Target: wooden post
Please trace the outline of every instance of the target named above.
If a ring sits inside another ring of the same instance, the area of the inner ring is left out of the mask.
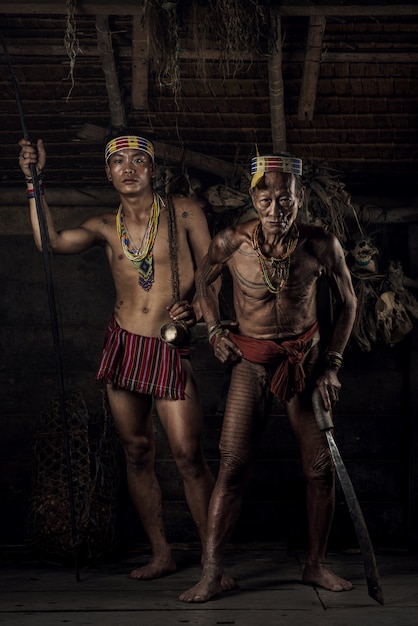
[[[124,105],[121,97],[113,52],[111,34],[109,29],[108,16],[99,14],[96,18],[97,42],[98,48],[102,61],[109,101],[109,107],[110,111],[111,123],[114,128],[119,129],[123,127],[125,123],[125,114]]]
[[[279,15],[276,16],[277,38],[272,53],[269,57],[268,62],[269,91],[270,95],[271,124],[272,132],[272,144],[273,152],[279,152],[286,151],[286,129],[284,109],[284,92],[282,72],[282,54],[281,31],[281,19]]]
[[[409,401],[405,403],[409,408],[408,414],[409,424],[409,431],[407,435],[409,443],[409,544],[409,548],[415,552],[418,548],[418,396],[416,387],[418,378],[418,330],[415,325],[411,332],[410,345],[409,391]],[[409,226],[409,248],[410,270],[412,276],[416,276],[418,272],[418,224],[414,223]]]
[[[148,84],[149,62],[149,39],[147,22],[143,23],[139,16],[133,16],[132,54],[132,104],[134,109],[139,110],[148,110]],[[147,13],[144,19],[147,20]]]
[[[306,120],[313,120],[318,80],[322,49],[323,37],[326,24],[326,18],[319,15],[317,16],[311,16],[309,22],[309,29],[305,59],[298,110],[298,120]]]

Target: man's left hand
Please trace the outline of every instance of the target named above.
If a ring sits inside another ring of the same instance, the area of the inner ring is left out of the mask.
[[[185,323],[188,327],[192,327],[196,325],[197,321],[195,312],[192,304],[185,300],[179,301],[166,308],[168,309],[170,318],[174,321],[181,321]]]

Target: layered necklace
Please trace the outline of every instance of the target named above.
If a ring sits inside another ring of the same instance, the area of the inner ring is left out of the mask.
[[[116,229],[121,242],[122,248],[125,255],[133,264],[138,271],[138,283],[145,291],[149,291],[154,281],[153,262],[153,258],[152,253],[157,233],[162,199],[158,194],[154,193],[154,197],[150,212],[150,214],[144,234],[139,246],[135,245],[129,233],[124,217],[122,204],[120,204],[116,217]]]
[[[260,251],[259,237],[261,226],[261,222],[257,221],[252,233],[252,246],[257,255],[259,261],[263,279],[269,291],[274,294],[279,294],[284,287],[289,277],[290,261],[290,257],[297,245],[299,233],[295,225],[293,228],[293,236],[287,243],[285,254],[281,258],[271,257],[267,257]],[[275,279],[276,286],[273,284],[269,274],[269,270],[272,278]]]

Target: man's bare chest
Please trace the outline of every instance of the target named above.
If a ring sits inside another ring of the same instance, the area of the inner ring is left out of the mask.
[[[264,296],[279,294],[284,291],[294,296],[305,294],[315,288],[317,281],[323,273],[324,269],[317,259],[303,249],[294,251],[288,258],[283,260],[258,256],[254,250],[247,249],[242,253],[235,256],[228,265],[233,278],[236,290],[246,296],[258,299]]]

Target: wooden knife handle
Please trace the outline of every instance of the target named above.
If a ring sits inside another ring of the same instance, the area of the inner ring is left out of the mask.
[[[328,430],[333,428],[333,421],[331,412],[329,410],[325,409],[323,400],[320,391],[317,386],[312,393],[312,404],[315,416],[318,426],[321,431]]]

